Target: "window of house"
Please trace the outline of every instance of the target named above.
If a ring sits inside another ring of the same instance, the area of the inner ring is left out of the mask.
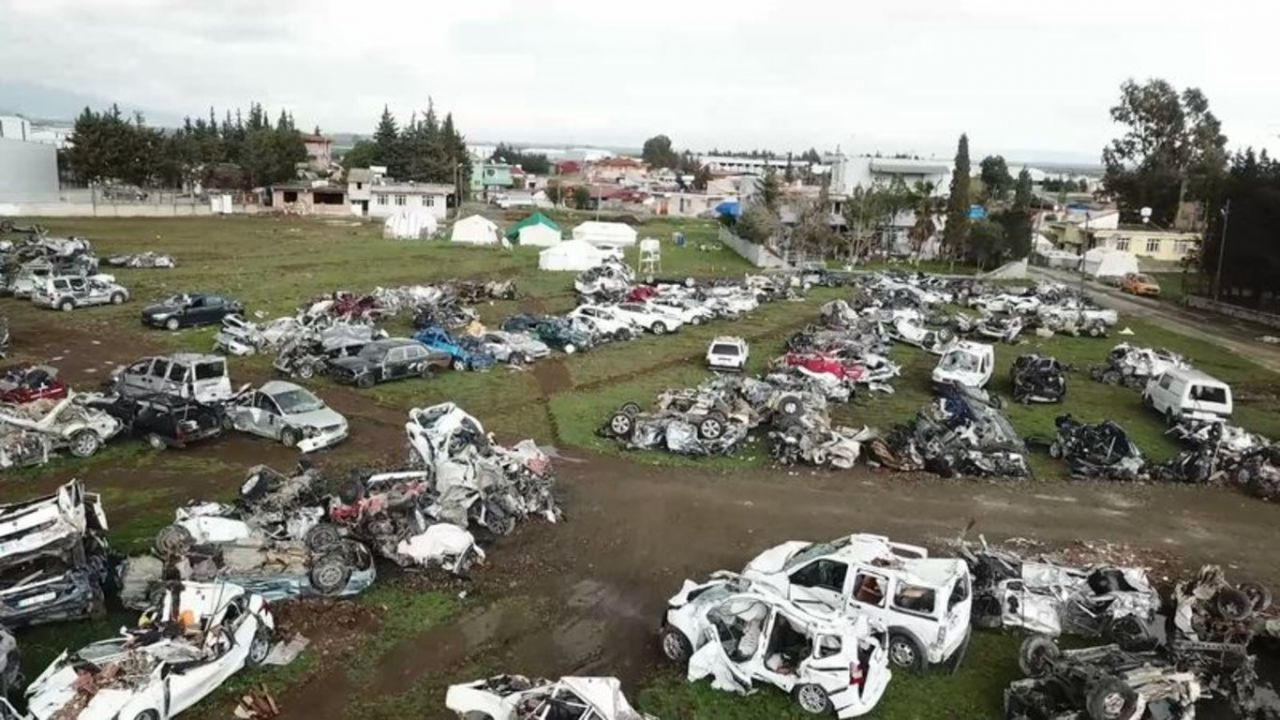
[[[1188,252],[1189,248],[1189,241],[1185,240],[1176,240],[1175,243],[1175,252],[1179,255],[1184,255]]]
[[[384,194],[379,194],[377,197],[377,205],[387,205],[387,196]]]
[[[1149,238],[1146,243],[1146,253],[1158,253],[1160,249],[1160,239],[1156,238]]]
[[[362,190],[363,188],[363,183],[361,182],[357,182],[356,185],[356,189],[358,190]]]
[[[1121,237],[1116,239],[1115,244],[1115,249],[1123,251],[1128,251],[1130,247],[1130,239],[1126,237]]]
[[[285,191],[283,194],[283,198],[284,202],[288,203],[297,202],[298,198],[298,193],[295,191]]]
[[[395,204],[398,206],[404,206],[406,203],[406,196],[402,194],[397,194],[395,197]]]

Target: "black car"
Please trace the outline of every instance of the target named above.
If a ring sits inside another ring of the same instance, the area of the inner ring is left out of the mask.
[[[235,314],[244,314],[244,305],[236,300],[213,294],[178,294],[145,308],[141,315],[142,324],[146,326],[175,330],[179,328],[220,323],[225,316]]]
[[[368,343],[355,355],[333,359],[329,363],[329,372],[335,382],[366,388],[378,383],[409,377],[431,377],[434,368],[448,368],[453,358],[447,353],[432,349],[414,340],[406,338],[389,338]]]
[[[157,394],[133,398],[119,396],[94,405],[120,420],[126,429],[155,448],[181,448],[191,443],[220,435],[224,425],[223,418],[225,414],[221,407],[166,394]]]
[[[1011,368],[1010,376],[1015,401],[1025,404],[1033,402],[1052,403],[1063,402],[1067,391],[1067,385],[1064,367],[1053,357],[1036,354],[1028,354],[1017,357]]]

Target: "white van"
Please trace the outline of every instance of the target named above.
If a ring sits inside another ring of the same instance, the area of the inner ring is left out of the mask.
[[[1227,418],[1231,416],[1233,408],[1231,389],[1227,384],[1197,370],[1189,368],[1171,368],[1149,380],[1143,392],[1143,402],[1161,414],[1170,426],[1183,417],[1204,419]]]
[[[220,356],[189,353],[178,353],[170,356],[145,358],[130,365],[119,369],[112,376],[115,392],[127,397],[143,397],[156,394],[172,395],[205,403],[215,403],[225,401],[232,397],[233,391],[227,371],[226,359]]]

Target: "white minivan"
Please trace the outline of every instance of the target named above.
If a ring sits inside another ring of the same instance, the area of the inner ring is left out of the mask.
[[[1149,380],[1143,392],[1144,403],[1162,415],[1168,424],[1173,425],[1177,420],[1185,417],[1203,419],[1226,418],[1231,416],[1233,408],[1231,389],[1227,384],[1197,370],[1189,368],[1171,368]]]
[[[172,395],[205,403],[218,403],[230,399],[234,393],[228,375],[226,360],[221,356],[190,353],[178,353],[168,356],[145,358],[116,371],[112,377],[114,391],[126,397],[143,397],[157,394]]]

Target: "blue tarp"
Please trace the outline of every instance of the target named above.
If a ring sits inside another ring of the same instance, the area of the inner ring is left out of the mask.
[[[735,201],[726,201],[717,205],[714,209],[718,215],[736,218],[740,217],[741,213],[741,207],[739,202]]]

